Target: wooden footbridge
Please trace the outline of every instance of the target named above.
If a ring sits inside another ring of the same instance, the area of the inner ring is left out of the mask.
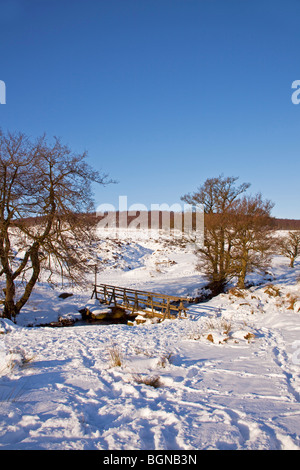
[[[102,303],[127,310],[129,310],[131,315],[142,313],[143,314],[148,317],[157,317],[163,320],[167,318],[172,319],[186,317],[186,305],[189,301],[188,298],[173,296],[138,290],[120,287],[104,284],[95,284],[92,296],[96,298]]]

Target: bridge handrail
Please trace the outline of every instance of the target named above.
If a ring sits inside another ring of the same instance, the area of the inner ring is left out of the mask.
[[[186,297],[169,295],[152,292],[105,284],[94,284],[93,296],[94,294],[97,299],[97,294],[104,295],[104,301],[109,304],[114,301],[115,305],[131,307],[133,311],[136,310],[140,310],[148,313],[150,308],[152,313],[159,314],[153,309],[158,307],[163,312],[164,310],[163,318],[167,317],[171,318],[171,312],[177,312],[180,316],[182,311],[186,317],[186,310],[184,303],[190,300]],[[171,302],[179,302],[179,305],[175,305]],[[122,302],[117,302],[120,298]],[[142,308],[143,304],[146,308]]]
[[[112,288],[116,290],[119,290],[129,292],[136,293],[144,295],[149,295],[162,298],[169,299],[176,301],[180,301],[180,300],[189,302],[189,297],[180,296],[176,296],[167,294],[163,294],[150,291],[145,291],[123,287],[106,284],[95,284],[94,287],[104,287]]]

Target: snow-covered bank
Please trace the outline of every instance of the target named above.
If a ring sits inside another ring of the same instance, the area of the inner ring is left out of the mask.
[[[299,290],[300,264],[291,270],[286,259],[275,257],[270,280],[241,293],[236,291],[190,307],[188,318],[135,326],[119,325],[80,325],[63,328],[40,328],[26,326],[56,320],[60,314],[77,314],[80,307],[90,299],[91,289],[73,290],[73,296],[63,300],[58,298],[59,292],[41,283],[15,324],[1,319],[0,338],[0,449],[69,449],[146,450],[245,449],[300,449],[300,333]],[[156,242],[146,241],[141,245],[124,244],[120,257],[121,268],[109,266],[99,274],[102,282],[184,295],[195,293],[202,281],[194,267],[192,252],[187,249],[163,247]]]

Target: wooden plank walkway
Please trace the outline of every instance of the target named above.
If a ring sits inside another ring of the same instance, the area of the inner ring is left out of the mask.
[[[173,296],[145,291],[137,290],[104,284],[95,284],[92,296],[100,300],[100,302],[117,307],[123,308],[131,311],[131,314],[142,312],[151,317],[157,317],[163,320],[167,318],[172,319],[181,318],[182,316],[187,317],[185,304],[189,299],[183,297]]]

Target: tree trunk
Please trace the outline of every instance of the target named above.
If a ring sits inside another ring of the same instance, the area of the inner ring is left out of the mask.
[[[245,287],[245,275],[244,273],[240,275],[238,279],[237,287],[241,289],[244,289]]]
[[[238,278],[238,288],[243,289],[245,288],[245,280],[247,272],[247,259],[245,259],[245,256],[248,256],[248,253],[244,253],[244,256],[241,261],[241,269]]]
[[[5,294],[4,309],[3,314],[4,318],[7,318],[11,320],[14,319],[17,313],[15,302],[15,286],[11,275],[7,273],[6,278],[6,286],[4,290]]]
[[[39,251],[39,247],[37,244],[31,251],[30,257],[32,265],[33,272],[31,277],[27,284],[26,285],[24,292],[22,296],[19,300],[16,305],[16,309],[17,313],[19,313],[21,309],[26,303],[28,300],[37,281],[40,273],[40,263],[38,251]]]

